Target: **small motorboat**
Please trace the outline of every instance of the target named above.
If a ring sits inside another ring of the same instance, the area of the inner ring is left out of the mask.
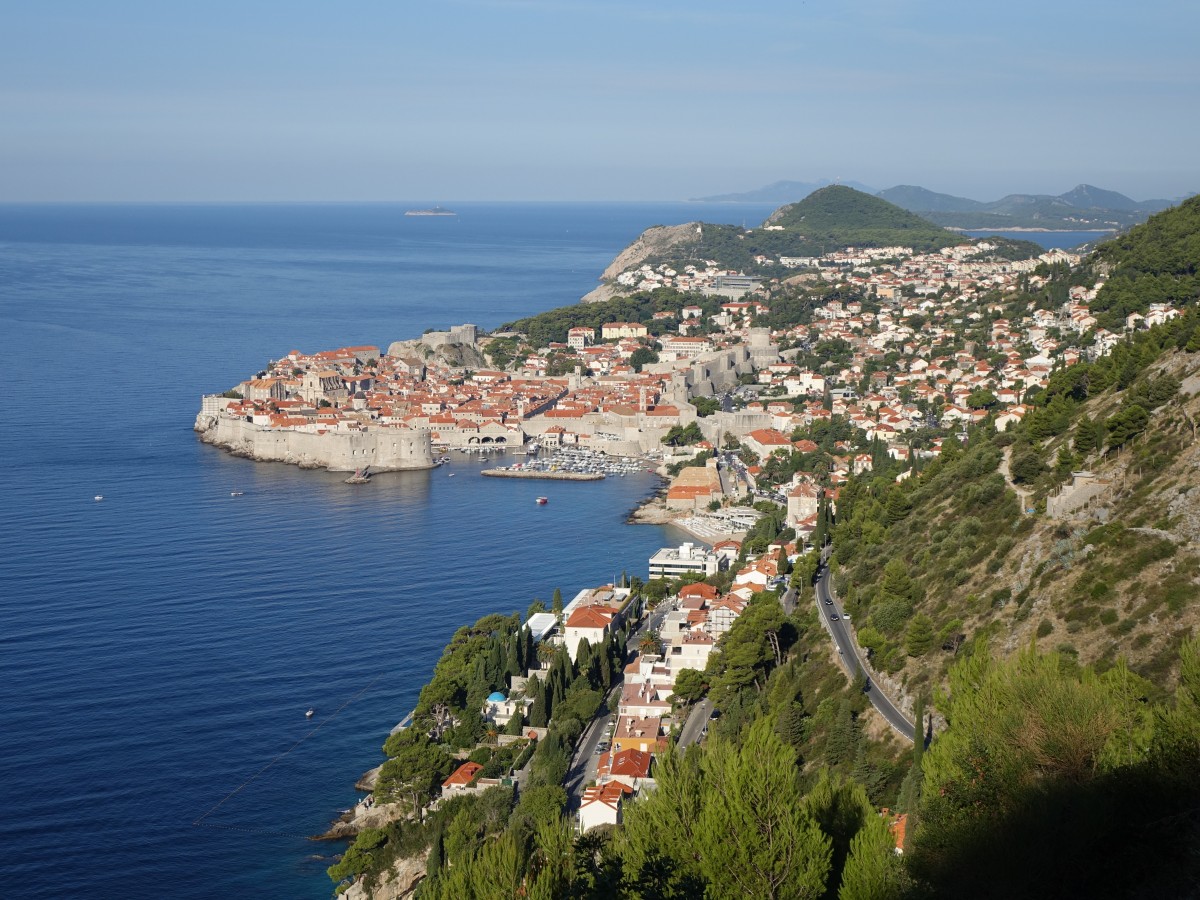
[[[244,492],[240,491],[231,491],[230,494],[231,497],[238,497],[243,496]]]
[[[548,502],[548,498],[543,496],[538,496],[536,500],[537,505],[546,505]]]
[[[103,495],[98,494],[94,496],[94,501],[98,502],[103,500],[104,499]]]
[[[312,718],[315,714],[315,710],[311,708],[306,711],[305,716],[307,718]]]
[[[450,473],[449,472],[448,477],[454,477],[455,473]]]

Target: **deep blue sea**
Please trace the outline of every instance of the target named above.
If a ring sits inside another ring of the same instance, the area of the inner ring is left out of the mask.
[[[644,571],[651,552],[682,537],[656,527],[624,525],[625,515],[657,484],[650,474],[581,485],[485,479],[459,455],[447,470],[382,475],[363,487],[346,486],[341,476],[237,459],[199,443],[191,429],[202,392],[225,390],[279,354],[416,337],[425,329],[470,321],[484,328],[579,299],[614,255],[647,226],[697,219],[758,222],[771,210],[753,205],[649,204],[461,204],[455,219],[403,217],[405,205],[0,205],[0,350],[7,389],[0,438],[0,896],[328,898],[332,886],[323,872],[337,846],[307,842],[357,797],[351,785],[381,758],[380,743],[409,709],[452,631],[490,611],[524,611],[530,601]]]

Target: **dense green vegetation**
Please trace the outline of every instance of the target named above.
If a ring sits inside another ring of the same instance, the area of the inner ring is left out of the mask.
[[[719,300],[692,293],[686,293],[667,288],[660,288],[652,291],[644,291],[598,303],[576,304],[555,309],[503,325],[500,331],[516,331],[526,334],[531,344],[536,347],[544,347],[552,343],[565,343],[569,329],[576,327],[590,327],[595,329],[598,338],[601,324],[613,322],[639,322],[647,325],[653,335],[675,330],[678,323],[678,315],[684,306],[700,306],[704,311],[704,320],[719,311]],[[652,315],[657,312],[674,312],[677,318],[668,320],[654,320]]]
[[[908,246],[919,252],[964,243],[969,239],[947,231],[912,213],[882,199],[847,187],[835,185],[820,189],[798,203],[785,206],[773,213],[768,222],[803,236],[803,247],[810,248],[806,252],[826,252],[847,247]]]
[[[1090,307],[1102,326],[1115,330],[1121,327],[1125,316],[1132,312],[1145,312],[1151,303],[1169,303],[1176,306],[1192,306],[1200,296],[1200,196],[1196,196],[1099,247],[1096,254],[1098,262],[1111,268],[1107,281]]]
[[[933,896],[996,897],[1043,896],[1133,897],[1150,896],[1193,896],[1200,879],[1200,829],[1194,813],[1200,797],[1200,646],[1193,640],[1182,647],[1180,684],[1173,702],[1152,703],[1152,688],[1121,664],[1100,675],[1057,653],[1040,655],[1032,648],[1005,662],[996,661],[984,650],[971,654],[951,671],[949,693],[937,702],[950,724],[934,741],[923,761],[923,788],[909,869]]]
[[[891,673],[900,669],[909,657],[922,657],[951,644],[962,625],[963,605],[956,593],[975,567],[983,565],[996,552],[1008,552],[1019,524],[1019,507],[997,470],[1002,451],[989,441],[986,427],[972,433],[970,449],[961,452],[954,441],[945,442],[942,455],[928,464],[919,475],[897,484],[885,469],[868,477],[852,479],[842,490],[833,534],[839,584],[844,586],[845,605],[860,623],[859,641],[871,653],[875,666]],[[926,596],[936,598],[934,618],[913,615]]]

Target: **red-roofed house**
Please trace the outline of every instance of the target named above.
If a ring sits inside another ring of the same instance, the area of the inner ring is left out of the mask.
[[[578,816],[580,830],[584,832],[604,824],[615,825],[621,823],[621,804],[626,795],[632,793],[633,789],[618,781],[612,781],[606,784],[588,787],[584,791]]]
[[[895,851],[897,855],[903,855],[905,847],[907,819],[907,814],[894,814],[887,808],[882,808],[881,815],[887,823],[887,827],[895,842]]]
[[[564,642],[573,663],[576,659],[580,642],[585,639],[593,646],[603,642],[616,620],[616,611],[610,608],[595,606],[583,606],[573,611],[565,622]]]
[[[617,752],[606,752],[600,755],[597,777],[601,784],[616,781],[636,790],[648,779],[652,762],[652,754],[638,750],[630,749]]]
[[[471,792],[472,788],[472,782],[483,767],[480,763],[467,761],[454,771],[442,784],[442,797],[446,798]]]

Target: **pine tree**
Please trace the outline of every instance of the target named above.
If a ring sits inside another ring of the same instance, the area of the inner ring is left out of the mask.
[[[920,657],[925,655],[932,649],[934,642],[934,634],[932,622],[928,617],[922,614],[917,614],[911,621],[906,633],[906,652],[911,657]]]
[[[834,767],[850,760],[855,742],[855,728],[851,703],[849,699],[842,699],[835,720],[826,740],[825,757],[827,765]]]
[[[824,894],[830,869],[831,843],[807,810],[800,787],[795,753],[777,737],[771,717],[764,717],[755,722],[740,750],[723,742],[715,743],[705,758],[706,788],[695,837],[702,872],[709,884],[708,897],[750,897],[777,900],[784,898],[815,898]]]
[[[556,587],[553,592],[551,610],[556,617],[561,621],[564,607],[561,590]]]
[[[823,768],[817,781],[804,800],[805,808],[831,842],[830,885],[840,882],[842,870],[849,855],[852,839],[869,820],[877,817],[864,788],[853,780],[832,774]]]
[[[881,816],[873,815],[866,820],[850,842],[849,855],[842,871],[837,900],[899,900],[906,896],[909,884],[907,872],[900,857],[895,854],[895,842]]]
[[[900,487],[894,487],[889,490],[885,504],[885,514],[889,524],[895,524],[908,516],[912,508],[911,501]]]

